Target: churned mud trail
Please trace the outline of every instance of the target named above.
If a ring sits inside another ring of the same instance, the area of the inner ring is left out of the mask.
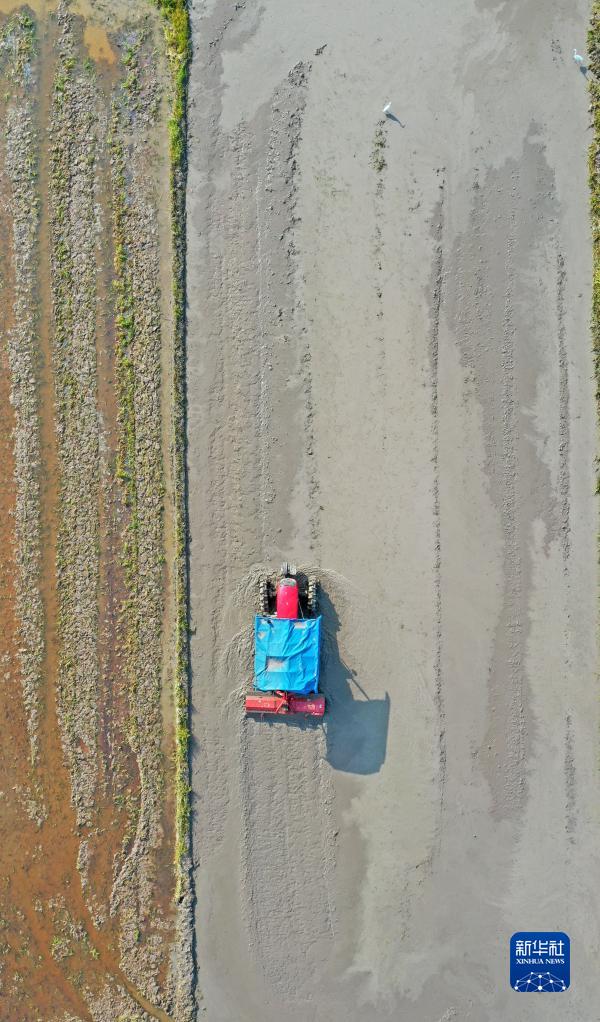
[[[593,878],[598,871],[597,528],[594,470],[596,432],[589,323],[591,254],[588,230],[586,81],[571,59],[572,46],[585,43],[587,4],[461,0],[449,9],[431,3],[191,3],[193,32],[188,199],[188,368],[193,700],[193,776],[199,1008],[214,1022],[384,1020],[501,1022],[515,1012],[506,966],[510,934],[527,927],[567,931],[579,949],[578,976],[567,997],[519,1001],[519,1019],[575,1022],[595,1014],[593,950],[600,939]],[[323,685],[330,707],[322,728],[244,720],[241,700],[251,672],[250,626],[256,567],[289,559],[321,566],[326,637]],[[385,101],[393,103],[394,120],[381,116]]]
[[[296,197],[295,163],[308,76],[301,63],[282,79],[275,97],[259,111],[260,137],[245,123],[230,132],[219,128],[216,93],[221,56],[213,41],[221,30],[222,11],[197,38],[197,62],[204,67],[202,93],[192,98],[191,156],[204,181],[199,195],[192,183],[188,243],[192,260],[188,288],[195,293],[188,325],[188,361],[190,502],[194,521],[192,536],[192,591],[195,677],[207,681],[194,687],[197,809],[196,854],[208,877],[199,896],[199,946],[211,961],[211,972],[201,970],[200,987],[210,1000],[221,984],[246,993],[259,1012],[267,981],[284,1001],[308,980],[304,952],[289,962],[290,920],[317,945],[331,943],[330,874],[334,832],[327,808],[327,783],[322,770],[325,745],[323,731],[303,727],[271,730],[243,721],[240,700],[231,694],[247,680],[248,624],[257,579],[248,571],[254,562],[278,560],[286,537],[294,534],[294,556],[312,559],[318,504],[311,463],[310,352],[295,291],[296,253],[291,225]],[[305,826],[307,810],[319,825]],[[311,872],[311,884],[304,879],[307,862]],[[281,433],[284,418],[292,436]]]

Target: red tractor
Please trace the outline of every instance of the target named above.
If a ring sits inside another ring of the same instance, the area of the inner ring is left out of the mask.
[[[296,567],[285,562],[281,567],[279,577],[267,576],[261,579],[259,592],[260,612],[255,618],[255,650],[254,689],[245,702],[246,712],[272,715],[299,714],[322,717],[325,711],[325,697],[318,692],[319,674],[321,617],[317,614],[318,581],[315,575],[298,573]]]

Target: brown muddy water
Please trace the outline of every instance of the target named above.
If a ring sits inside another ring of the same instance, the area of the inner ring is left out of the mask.
[[[117,57],[113,49],[109,40],[107,31],[102,26],[89,24],[85,26],[84,35],[84,42],[90,58],[96,62],[106,62],[112,65],[116,63]]]
[[[19,627],[15,589],[15,417],[11,402],[6,337],[14,318],[14,252],[9,244],[0,253],[0,486],[0,718],[4,722],[3,744],[6,754],[0,758],[0,1018],[18,1022],[56,1022],[64,1017],[96,1022],[118,1018],[125,999],[131,1010],[165,1022],[172,1017],[124,973],[120,927],[110,905],[117,857],[129,854],[135,831],[135,806],[139,785],[135,757],[124,740],[129,712],[123,666],[123,638],[119,615],[126,595],[121,563],[123,510],[115,480],[118,416],[115,393],[113,284],[109,173],[107,157],[99,165],[101,211],[97,253],[99,313],[97,327],[98,404],[101,451],[99,636],[99,771],[93,827],[77,826],[57,714],[57,686],[61,648],[58,633],[57,544],[60,522],[60,477],[53,369],[53,330],[50,215],[48,206],[51,99],[57,64],[57,3],[32,0],[25,8],[37,21],[36,131],[43,144],[36,154],[40,205],[36,296],[38,360],[37,391],[41,453],[41,561],[40,588],[44,612],[44,654],[38,760],[32,765],[19,672]],[[146,2],[91,4],[81,1],[68,9],[88,20],[78,26],[80,56],[95,63],[108,121],[121,67],[115,34],[123,19],[149,15]],[[173,799],[167,775],[163,843],[154,850],[155,906],[145,906],[145,914],[162,911],[165,951],[157,974],[165,981],[172,931],[169,927],[169,907],[172,897]],[[13,236],[6,196],[0,193],[0,231],[5,239]],[[22,4],[0,0],[0,29]],[[11,99],[8,82],[1,82],[0,119],[4,120]],[[104,989],[115,992],[115,1008],[97,1008],[97,998]],[[81,869],[82,841],[90,851],[84,883]],[[168,216],[168,191],[164,192],[160,223]],[[102,23],[103,12],[111,14],[110,31]],[[0,189],[7,187],[0,165]],[[166,105],[163,120],[166,152]],[[6,157],[0,143],[0,162]]]

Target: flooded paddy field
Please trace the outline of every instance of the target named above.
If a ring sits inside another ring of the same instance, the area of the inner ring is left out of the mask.
[[[184,938],[188,896],[177,835],[174,696],[177,670],[176,525],[173,459],[173,236],[169,128],[174,89],[161,12],[149,2],[0,2],[0,234],[0,548],[0,707],[5,755],[0,759],[0,1017],[16,1022],[69,1022],[188,1018],[190,975]]]
[[[188,378],[193,826],[200,1017],[219,1022],[585,1022],[598,1018],[600,820],[598,641],[597,375],[600,371],[600,273],[594,269],[595,332],[590,336],[592,265],[587,159],[593,98],[593,238],[600,256],[600,6],[594,3],[593,44],[584,49],[591,6],[583,0],[451,0],[327,0],[193,2],[188,195]],[[320,683],[327,707],[321,724],[244,715],[244,695],[252,686],[252,619],[256,577],[286,560],[320,569],[323,642]],[[521,929],[567,932],[573,946],[573,983],[560,997],[522,997],[509,984],[510,935]],[[590,67],[588,81],[572,53],[576,45]]]

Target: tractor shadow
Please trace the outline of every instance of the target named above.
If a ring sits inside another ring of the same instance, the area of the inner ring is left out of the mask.
[[[360,685],[355,673],[344,661],[340,653],[337,636],[340,628],[340,621],[333,603],[327,592],[321,587],[319,597],[323,631],[323,642],[320,689],[326,697],[326,715],[324,721],[328,761],[335,770],[364,775],[376,773],[381,769],[386,757],[390,707],[390,698],[387,691],[384,698],[371,699]]]

